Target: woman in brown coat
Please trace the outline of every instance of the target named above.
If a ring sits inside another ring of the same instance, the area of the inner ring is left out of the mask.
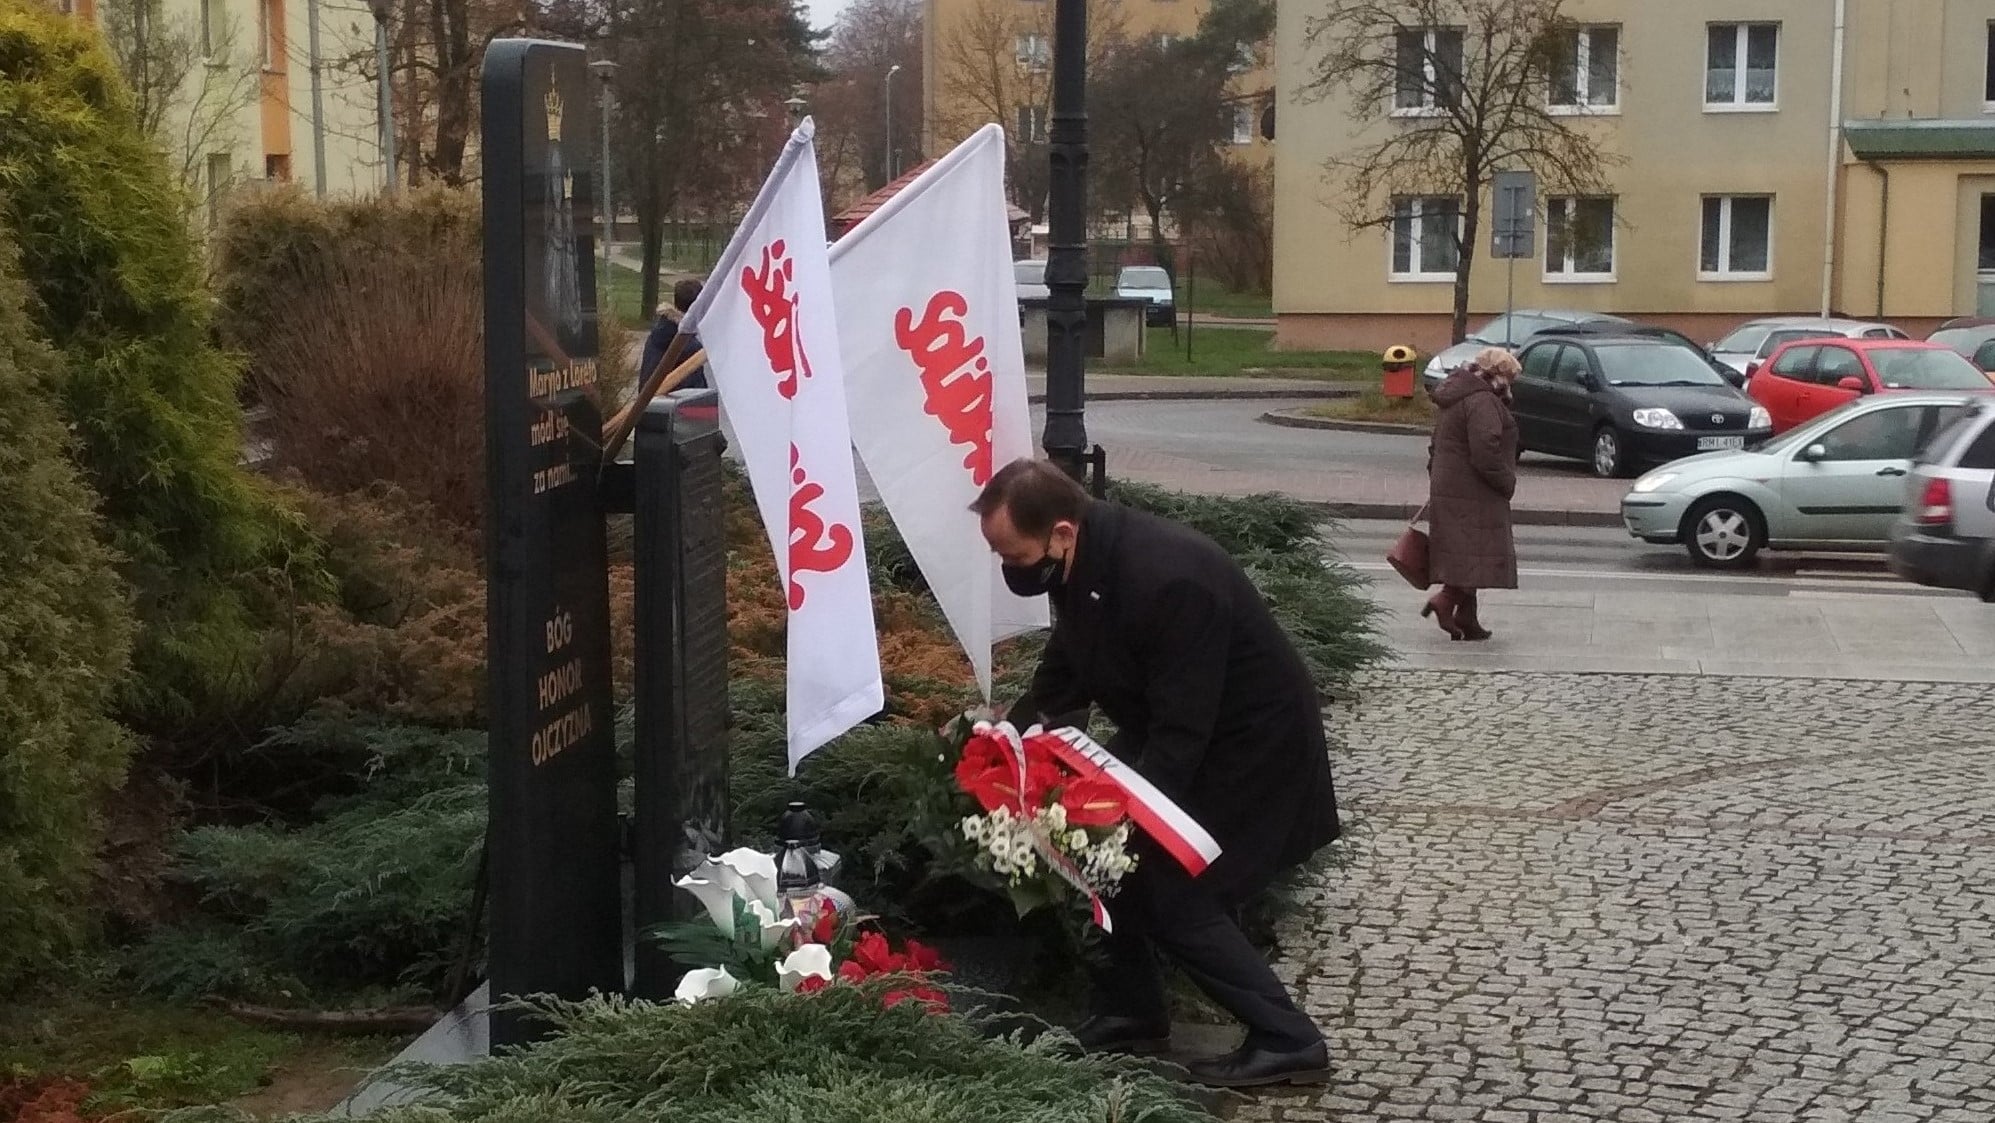
[[[1517,359],[1503,348],[1488,348],[1450,374],[1431,394],[1438,408],[1430,450],[1430,579],[1443,587],[1427,601],[1421,615],[1432,615],[1454,640],[1480,641],[1492,636],[1478,621],[1478,589],[1517,587],[1517,567],[1509,504],[1515,492],[1518,431],[1510,409],[1511,385],[1521,371]]]

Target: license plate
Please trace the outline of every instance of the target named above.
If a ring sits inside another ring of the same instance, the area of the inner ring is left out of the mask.
[[[1701,451],[1732,450],[1742,450],[1745,446],[1745,438],[1741,436],[1708,436],[1697,438],[1697,449]]]

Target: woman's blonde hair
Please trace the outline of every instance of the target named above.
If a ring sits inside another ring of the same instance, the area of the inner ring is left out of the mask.
[[[1499,347],[1488,347],[1479,351],[1471,362],[1475,368],[1485,373],[1514,379],[1521,374],[1521,367],[1516,357],[1506,349]]]

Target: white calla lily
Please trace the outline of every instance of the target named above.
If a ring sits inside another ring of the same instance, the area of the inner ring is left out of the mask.
[[[759,901],[773,912],[778,909],[775,860],[773,856],[743,846],[722,854],[717,860],[723,882],[734,887],[743,900],[749,902]]]
[[[679,982],[674,996],[677,1001],[689,1005],[708,999],[725,997],[734,993],[739,984],[724,968],[703,968],[687,972]]]
[[[766,950],[775,948],[798,928],[800,922],[795,918],[779,919],[775,911],[759,901],[748,901],[745,909],[760,926],[760,946]]]
[[[816,977],[828,982],[833,979],[832,957],[829,949],[823,945],[813,943],[800,946],[778,964],[777,972],[780,986],[784,992],[794,992],[805,978]]]
[[[709,868],[704,864],[701,869],[676,881],[675,886],[690,893],[699,900],[713,922],[723,935],[732,937],[736,931],[735,904],[738,896],[735,887],[721,879],[721,867],[713,867],[712,876],[699,876]]]

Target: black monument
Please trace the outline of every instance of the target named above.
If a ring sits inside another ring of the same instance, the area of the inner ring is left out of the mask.
[[[727,543],[723,505],[718,398],[712,390],[693,390],[650,403],[640,418],[635,437],[633,547],[638,580],[635,589],[636,662],[634,875],[635,995],[647,998],[669,998],[683,969],[640,935],[667,920],[688,920],[699,910],[689,896],[675,892],[672,883],[706,857],[724,851],[730,831],[726,741],[728,733],[726,598]]]
[[[623,989],[615,747],[604,504],[597,472],[602,424],[596,397],[597,339],[593,228],[596,152],[585,51],[578,46],[524,39],[491,43],[482,69],[486,384],[489,770],[489,975],[493,1000],[543,992],[568,997]],[[534,1032],[516,1013],[495,1009],[490,1033],[494,1045],[518,1044]]]

